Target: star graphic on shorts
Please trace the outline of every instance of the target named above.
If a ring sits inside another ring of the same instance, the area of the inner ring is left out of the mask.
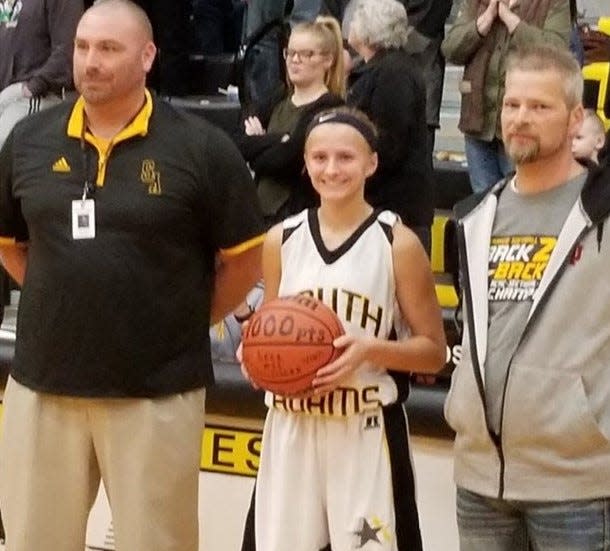
[[[381,543],[377,535],[377,534],[381,529],[381,527],[373,528],[368,522],[366,518],[363,518],[362,521],[363,521],[361,530],[353,533],[360,538],[360,543],[358,548],[363,548],[365,544],[371,541]]]

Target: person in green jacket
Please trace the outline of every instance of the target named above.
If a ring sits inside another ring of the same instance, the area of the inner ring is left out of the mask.
[[[457,17],[442,43],[442,51],[449,63],[464,66],[464,75],[460,84],[461,108],[459,128],[465,135],[465,148],[471,184],[474,192],[482,192],[512,171],[512,166],[504,151],[500,130],[500,108],[504,90],[505,64],[507,53],[512,49],[531,43],[548,43],[568,49],[571,26],[569,0],[463,0]]]

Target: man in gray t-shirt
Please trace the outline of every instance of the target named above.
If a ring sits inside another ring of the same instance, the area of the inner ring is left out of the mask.
[[[607,549],[610,500],[610,306],[605,275],[610,272],[610,241],[608,227],[610,215],[610,170],[581,164],[572,157],[571,142],[580,129],[585,114],[582,103],[583,83],[581,69],[568,50],[535,44],[508,54],[501,118],[503,141],[516,169],[514,178],[504,179],[486,193],[469,198],[455,206],[460,262],[464,327],[461,360],[454,371],[444,410],[448,423],[455,430],[454,475],[457,488],[456,509],[460,551],[510,551],[532,549],[542,551]]]
[[[487,407],[491,427],[496,434],[500,432],[503,390],[510,360],[519,342],[526,324],[534,293],[541,280],[563,224],[580,193],[585,180],[585,174],[581,173],[562,186],[532,195],[523,195],[517,191],[514,179],[502,190],[495,216],[489,250],[489,288],[488,293],[489,323],[487,356],[485,362],[486,395]]]

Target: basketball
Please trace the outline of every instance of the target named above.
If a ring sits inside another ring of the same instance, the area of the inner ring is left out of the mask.
[[[286,395],[298,394],[311,389],[311,383],[318,369],[334,361],[341,353],[333,347],[333,340],[344,333],[341,322],[334,312],[320,301],[306,295],[299,295],[290,297],[278,298],[264,304],[251,317],[242,339],[242,360],[253,382],[261,388],[277,394]]]

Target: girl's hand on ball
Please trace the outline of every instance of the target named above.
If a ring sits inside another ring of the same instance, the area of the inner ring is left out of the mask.
[[[240,368],[243,376],[250,384],[255,390],[259,389],[258,385],[253,381],[248,372],[246,366],[243,362],[243,345],[244,344],[240,343],[235,353],[236,357],[240,364]],[[242,325],[242,336],[246,329],[249,322],[245,321]]]
[[[315,395],[319,395],[329,393],[341,385],[366,358],[370,337],[358,337],[346,335],[342,335],[334,340],[333,344],[336,349],[342,349],[343,351],[337,359],[318,370],[312,384],[315,390]]]

